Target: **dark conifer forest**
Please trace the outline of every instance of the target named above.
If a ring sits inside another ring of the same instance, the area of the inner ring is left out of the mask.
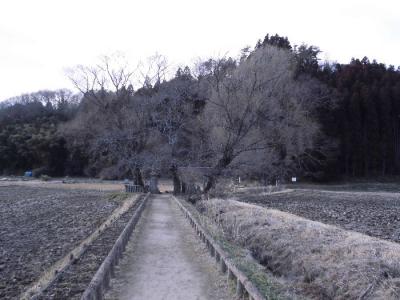
[[[80,92],[76,94],[67,90],[41,91],[0,102],[0,175],[21,175],[27,170],[32,170],[35,176],[92,176],[110,179],[133,177],[140,182],[142,174],[156,169],[162,175],[178,176],[178,170],[192,167],[208,169],[206,189],[213,186],[216,177],[228,172],[261,180],[286,179],[294,175],[309,180],[327,181],[345,178],[361,178],[393,176],[400,174],[400,67],[386,65],[367,58],[353,58],[347,65],[318,60],[319,47],[306,45],[294,46],[286,37],[267,35],[264,39],[257,42],[253,50],[244,49],[238,58],[226,57],[206,60],[193,67],[178,68],[174,76],[163,77],[164,61],[158,57],[154,62],[156,71],[143,77],[141,87],[134,87],[128,83],[132,75],[125,69],[112,69],[111,62],[104,59],[103,67],[97,70],[80,66],[71,78]],[[92,82],[91,87],[81,82]]]

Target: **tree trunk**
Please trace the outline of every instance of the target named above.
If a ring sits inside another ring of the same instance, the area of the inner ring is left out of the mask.
[[[386,175],[386,168],[387,150],[387,146],[385,142],[381,142],[381,175],[384,176]]]
[[[400,140],[399,136],[400,130],[399,131],[400,123],[399,125],[400,119],[396,118],[394,122],[394,153],[395,151],[394,158],[395,160],[394,163],[395,172],[397,175],[400,169]]]
[[[222,157],[214,168],[214,171],[209,175],[205,186],[203,192],[204,194],[208,194],[209,191],[215,186],[217,179],[222,173],[223,170],[231,163],[233,159],[232,155],[228,155],[233,151],[230,151]]]
[[[174,191],[173,190],[174,195],[181,194],[182,192],[182,187],[180,178],[178,172],[178,168],[176,165],[172,165],[170,169],[171,172],[173,177],[173,181]]]
[[[208,175],[207,181],[204,187],[203,193],[206,194],[215,186],[216,180],[215,176],[211,175],[209,177]]]
[[[143,178],[141,172],[141,170],[137,167],[136,167],[133,172],[134,181],[134,185],[138,185],[144,187],[144,183]]]
[[[348,177],[350,174],[350,162],[349,164],[350,159],[348,153],[346,153],[345,156],[345,175]]]

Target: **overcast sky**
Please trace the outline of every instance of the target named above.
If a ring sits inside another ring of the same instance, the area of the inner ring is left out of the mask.
[[[257,40],[264,37],[267,33],[288,36],[293,44],[305,43],[319,46],[324,52],[320,58],[347,63],[351,58],[367,56],[387,64],[400,65],[400,1],[396,0],[294,0],[264,1],[252,0],[241,1],[227,0],[149,0],[142,1],[126,0],[1,0],[0,5],[0,100],[17,95],[42,89],[72,88],[65,74],[65,68],[80,64],[93,64],[100,55],[122,52],[133,62],[143,59],[157,52],[167,56],[171,64],[189,64],[199,57],[216,56],[226,54],[235,55],[246,45],[254,46]]]

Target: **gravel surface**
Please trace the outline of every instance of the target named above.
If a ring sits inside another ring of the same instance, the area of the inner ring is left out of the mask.
[[[254,203],[268,207],[291,213],[316,221],[338,226],[348,230],[360,232],[368,235],[393,241],[400,242],[400,194],[384,192],[385,193],[350,192],[306,190],[295,190],[291,192],[273,194],[269,195],[260,193],[243,193],[235,195],[234,199],[245,202]]]
[[[0,299],[15,299],[34,282],[35,282],[44,271],[57,261],[62,258],[78,244],[98,227],[118,205],[117,201],[110,201],[108,197],[109,193],[94,191],[70,190],[20,186],[0,186],[0,193]]]
[[[216,300],[236,299],[230,292],[226,277],[218,272],[217,266],[213,260],[208,254],[204,245],[197,237],[194,231],[170,195],[158,195],[152,197],[140,220],[133,236],[127,247],[127,251],[116,270],[116,277],[111,281],[112,287],[104,297],[109,300],[159,300],[166,299],[187,300],[192,299],[205,300],[209,299]]]

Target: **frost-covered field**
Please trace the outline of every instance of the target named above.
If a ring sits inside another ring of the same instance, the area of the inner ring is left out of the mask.
[[[114,209],[118,206],[118,202],[109,199],[110,192],[104,192],[87,189],[81,190],[56,188],[9,185],[3,184],[0,188],[0,298],[5,299],[18,298],[23,291],[39,278],[42,273],[58,260],[62,258],[107,219]]]
[[[233,198],[240,201],[253,203],[291,213],[316,221],[338,226],[348,230],[354,230],[368,235],[393,241],[400,242],[400,194],[396,191],[400,189],[400,185],[379,185],[359,186],[345,185],[341,186],[306,186],[305,188],[282,193],[270,194],[260,191],[255,190],[243,191],[235,194]]]

